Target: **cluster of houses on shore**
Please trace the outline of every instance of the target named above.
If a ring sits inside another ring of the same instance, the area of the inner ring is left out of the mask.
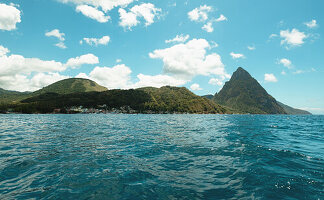
[[[53,114],[58,114],[62,113],[71,114],[78,114],[76,113],[85,114],[134,114],[139,112],[135,110],[128,106],[125,106],[118,108],[107,109],[106,105],[102,105],[97,108],[86,108],[82,106],[73,106],[69,108],[63,109],[58,108],[53,110]]]

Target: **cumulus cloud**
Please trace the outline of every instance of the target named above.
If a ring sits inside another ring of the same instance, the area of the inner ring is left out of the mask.
[[[211,6],[203,5],[198,8],[193,9],[192,11],[188,12],[188,16],[191,21],[202,21],[202,22],[207,20],[208,18],[208,13],[212,11],[212,7]]]
[[[292,29],[291,32],[288,28],[288,30],[284,30],[280,31],[280,37],[284,39],[281,40],[281,45],[286,45],[286,48],[289,49],[291,47],[301,46],[304,42],[304,38],[305,40],[307,37],[304,32],[301,32],[297,29]]]
[[[99,61],[98,57],[92,54],[87,54],[74,58],[70,58],[65,65],[67,67],[76,68],[82,65],[87,64],[98,64],[99,62]]]
[[[160,8],[156,8],[154,4],[148,3],[141,3],[143,4],[133,6],[128,13],[124,8],[119,8],[120,20],[119,25],[125,28],[132,29],[130,28],[137,25],[141,22],[137,19],[141,17],[145,20],[145,26],[148,26],[155,22],[154,21],[155,17],[158,17],[162,10]]]
[[[113,8],[121,6],[121,7],[125,7],[129,4],[133,2],[135,0],[59,0],[60,2],[67,3],[73,3],[77,5],[90,5],[96,8],[100,8],[105,12],[112,10]]]
[[[191,85],[190,88],[191,90],[195,91],[202,90],[202,88],[200,88],[200,85],[196,83],[195,83]]]
[[[316,28],[318,26],[317,21],[313,19],[314,20],[312,20],[308,22],[303,23],[309,28]]]
[[[109,22],[107,21],[111,18],[109,16],[105,16],[105,14],[101,11],[91,6],[85,5],[80,5],[76,7],[76,11],[79,12],[80,12],[84,15],[101,23],[102,23]]]
[[[60,30],[56,29],[53,30],[45,33],[45,36],[50,37],[54,37],[58,39],[60,41],[56,44],[54,45],[56,46],[63,49],[67,48],[64,43],[65,39],[65,34],[60,32]]]
[[[35,91],[55,82],[68,78],[70,78],[68,76],[64,76],[59,74],[60,73],[53,73],[51,72],[47,73],[38,73],[33,76],[30,79],[27,75],[18,74],[11,76],[0,76],[0,86],[8,90],[12,90],[24,92],[25,91]]]
[[[209,32],[209,33],[214,31],[214,28],[212,27],[212,23],[210,22],[207,23],[201,28],[207,32]]]
[[[212,85],[216,85],[220,86],[223,85],[223,80],[222,79],[212,78],[211,78],[208,83]]]
[[[110,39],[110,37],[108,36],[104,36],[101,38],[82,38],[84,39],[80,41],[80,44],[83,44],[83,41],[87,43],[87,44],[91,46],[106,45],[109,43]]]
[[[293,68],[292,63],[289,59],[285,58],[283,58],[279,60],[279,64],[281,64],[288,68],[289,69]]]
[[[132,28],[130,27],[137,26],[139,22],[137,19],[137,15],[131,12],[128,12],[124,9],[120,8],[118,11],[120,16],[120,20],[119,25],[123,27],[127,27],[130,29]]]
[[[61,41],[64,41],[65,40],[64,36],[65,38],[65,34],[60,32],[60,30],[56,29],[53,30],[45,33],[45,36],[50,37],[55,37]]]
[[[227,18],[222,14],[221,13],[220,17],[215,20],[216,22],[227,21]]]
[[[230,55],[233,59],[245,58],[245,56],[243,54],[231,52]]]
[[[267,74],[267,72],[264,76],[265,83],[266,82],[277,82],[278,81],[274,74],[270,73],[272,74]]]
[[[176,37],[172,39],[166,40],[165,39],[165,43],[175,43],[177,42],[182,43],[188,40],[190,36],[188,34],[186,35],[180,34],[182,35],[176,35]]]
[[[21,22],[21,13],[13,4],[9,5],[8,5],[1,3],[0,4],[0,30],[4,30],[9,31],[16,29],[16,24]]]
[[[177,44],[169,48],[163,49],[158,49],[149,54],[150,58],[157,59],[161,59],[164,64],[163,69],[164,73],[170,74],[182,79],[185,80],[191,79],[193,77],[199,75],[215,75],[228,77],[229,75],[226,73],[224,65],[221,60],[221,58],[218,54],[214,53],[208,54],[206,50],[211,48],[210,44],[204,39],[193,39],[184,44]]]
[[[45,61],[38,58],[26,58],[20,55],[17,55],[14,54],[10,55],[4,55],[0,57],[0,76],[11,76],[17,74],[29,74],[32,72],[47,72],[60,71],[64,71],[65,69],[64,65],[60,62],[57,62],[53,60],[49,61]]]
[[[178,79],[174,77],[167,75],[148,75],[140,74],[136,77],[140,80],[131,86],[134,88],[147,87],[159,87],[157,88],[164,86],[178,86],[183,85],[188,81],[184,80]]]
[[[9,49],[6,48],[0,45],[0,57],[4,56],[5,55],[10,52]]]
[[[109,89],[114,89],[118,88],[121,89],[125,89],[129,88],[131,84],[130,79],[131,69],[125,65],[124,64],[120,64],[112,67],[96,67],[91,71],[89,75],[82,73],[76,76],[78,78],[87,78],[93,80],[99,84],[104,86],[108,88]]]
[[[26,58],[23,56],[14,54],[8,55],[10,51],[6,48],[0,45],[0,82],[1,88],[12,90],[23,91],[33,91],[41,88],[47,85],[62,79],[68,78],[69,77],[60,74],[57,72],[63,72],[69,67],[73,68],[79,66],[83,64],[95,64],[99,62],[97,57],[91,54],[89,54],[67,60],[69,61],[65,64],[54,60],[44,60],[37,58]]]

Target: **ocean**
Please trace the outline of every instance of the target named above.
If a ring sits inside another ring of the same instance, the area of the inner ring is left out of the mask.
[[[94,115],[30,115],[14,114],[12,115],[0,115],[0,199],[200,199],[324,199],[324,116],[256,115],[127,115],[120,114]]]

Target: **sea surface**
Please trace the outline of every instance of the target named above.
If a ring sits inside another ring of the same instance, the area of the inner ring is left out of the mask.
[[[111,115],[19,115],[0,115],[0,199],[133,199],[263,199],[324,199],[324,116],[251,115]]]

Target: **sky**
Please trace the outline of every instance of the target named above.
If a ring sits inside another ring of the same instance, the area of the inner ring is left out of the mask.
[[[62,79],[75,77],[91,79],[110,89],[126,89],[150,86],[159,87],[166,85],[187,87],[197,95],[214,94],[218,92],[238,67],[243,67],[277,100],[294,107],[305,109],[315,114],[324,114],[324,45],[323,38],[324,0],[270,0],[207,0],[203,1],[191,0],[49,0],[0,0],[0,88],[19,91],[34,91]]]

